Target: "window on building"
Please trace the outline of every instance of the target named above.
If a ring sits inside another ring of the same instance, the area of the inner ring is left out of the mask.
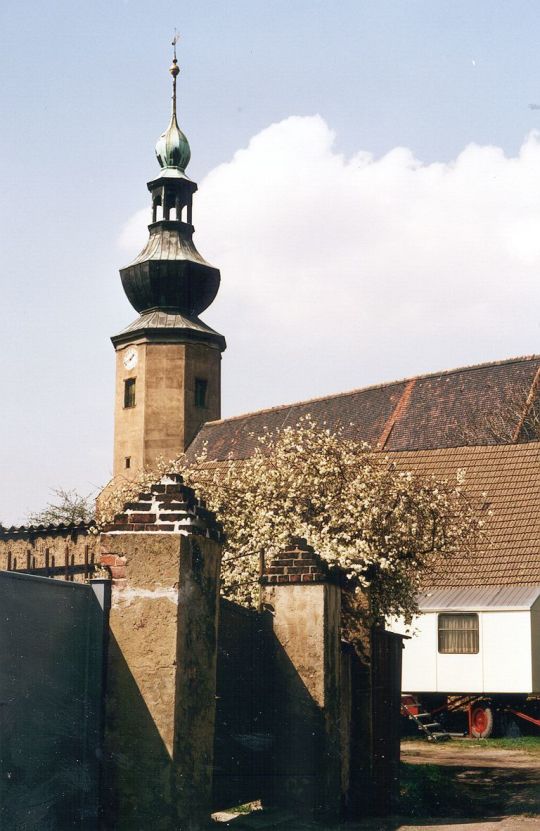
[[[135,393],[136,379],[132,378],[124,380],[124,408],[131,408],[135,406]]]
[[[131,457],[125,457],[125,468],[128,469],[131,467]]]
[[[438,617],[438,652],[444,654],[475,654],[479,652],[479,620],[477,614],[459,614],[441,613]]]
[[[208,383],[206,379],[196,378],[195,381],[195,406],[199,408],[205,408],[207,405],[207,391]]]

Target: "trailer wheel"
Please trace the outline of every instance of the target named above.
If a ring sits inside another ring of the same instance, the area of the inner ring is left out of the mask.
[[[471,732],[473,737],[478,738],[488,738],[493,734],[494,718],[493,711],[491,707],[484,705],[474,706],[471,715]]]

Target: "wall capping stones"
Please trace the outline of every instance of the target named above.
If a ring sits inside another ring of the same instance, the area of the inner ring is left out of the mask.
[[[126,503],[122,513],[116,515],[114,522],[104,527],[103,532],[107,534],[144,533],[156,533],[196,534],[223,544],[224,534],[221,524],[217,521],[213,512],[207,509],[205,501],[197,497],[195,491],[184,483],[181,474],[167,474],[145,491],[140,493],[136,499]]]
[[[312,546],[308,545],[304,538],[297,537],[292,539],[289,547],[272,559],[266,567],[260,579],[261,585],[289,585],[326,583],[335,581],[337,577],[329,568],[328,564],[317,554]]]
[[[92,520],[91,522],[50,524],[51,525],[30,525],[12,526],[8,527],[0,525],[0,542],[11,539],[37,539],[45,537],[65,537],[69,536],[75,538],[79,535],[96,534],[96,523]]]

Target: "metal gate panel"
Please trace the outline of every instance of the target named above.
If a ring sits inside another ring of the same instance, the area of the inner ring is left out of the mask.
[[[96,831],[98,819],[99,763],[102,727],[104,643],[107,612],[92,586],[16,573],[0,572],[0,828],[12,831]]]
[[[401,635],[385,630],[375,629],[372,633],[371,660],[373,739],[373,808],[380,813],[387,814],[396,808],[399,798],[400,743],[401,727],[401,682],[403,639]]]
[[[220,623],[218,640],[216,721],[213,782],[213,805],[216,810],[259,799],[265,796],[273,769],[274,725],[272,624],[270,615],[248,610],[222,598],[220,609]]]

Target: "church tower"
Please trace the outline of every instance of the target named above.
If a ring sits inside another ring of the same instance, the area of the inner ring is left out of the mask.
[[[193,243],[192,204],[197,185],[185,173],[191,155],[188,140],[178,126],[176,107],[176,82],[179,71],[175,49],[172,67],[172,113],[169,125],[157,141],[156,154],[162,172],[147,185],[151,195],[152,217],[147,245],[131,264],[120,270],[122,284],[128,299],[140,316],[121,333],[111,338],[116,352],[115,430],[113,475],[130,479],[161,457],[169,460],[186,449],[204,422],[220,418],[220,373],[221,353],[226,347],[224,337],[210,328],[197,317],[214,301],[220,282],[220,272],[205,261]]]

